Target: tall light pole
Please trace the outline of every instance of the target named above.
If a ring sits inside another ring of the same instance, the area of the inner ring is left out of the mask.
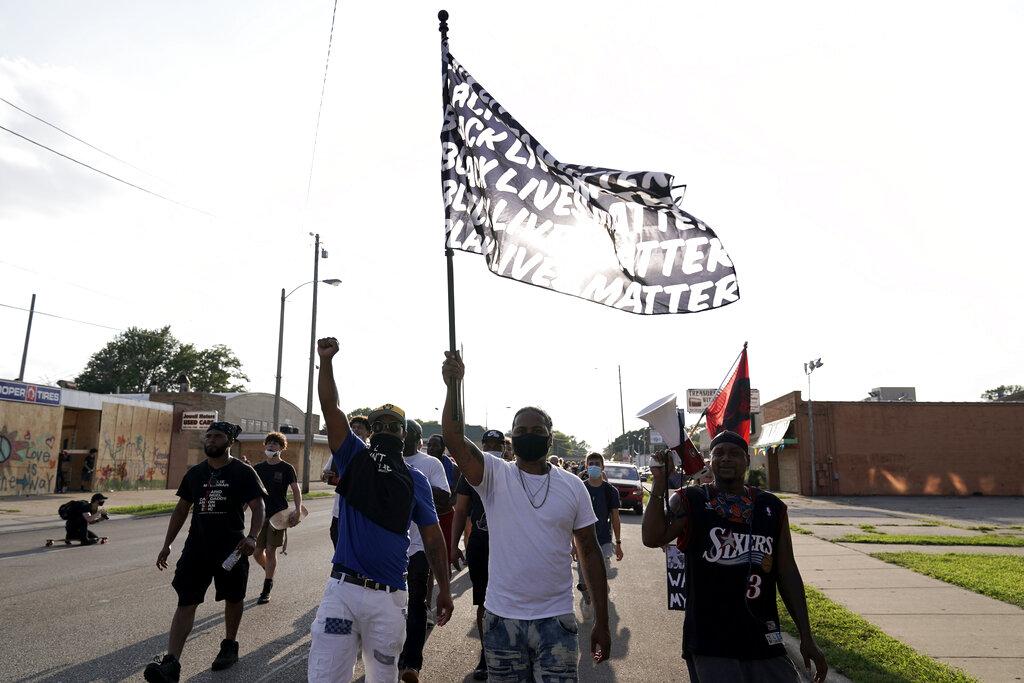
[[[623,392],[622,389],[622,382],[621,363],[618,366],[618,378],[619,388],[620,408],[621,433],[624,434],[626,433],[624,422]]]
[[[36,298],[36,294],[33,292],[31,299],[28,321],[25,340],[19,374],[16,381],[24,381],[24,378],[32,324],[34,314],[34,310]]]
[[[281,291],[280,309],[279,340],[277,356],[277,364],[276,381],[273,411],[273,430],[280,430],[279,415],[279,410],[281,391],[282,367],[283,337],[285,306],[286,299],[296,292],[300,288],[313,283],[313,281],[309,281],[301,284],[286,294],[283,287]],[[319,282],[333,286],[337,286],[343,282],[339,279],[331,278],[322,280]]]
[[[816,468],[813,419],[813,406],[811,394],[811,374],[816,368],[820,368],[823,364],[820,358],[804,363],[804,369],[808,382],[808,415],[809,421],[810,443],[811,477],[811,493],[812,497],[816,495]]]
[[[326,250],[322,250],[320,244],[320,234],[309,233],[315,238],[314,255],[313,290],[308,374],[307,397],[304,430],[304,448],[302,493],[309,493],[309,474],[311,450],[313,441],[312,428],[312,410],[314,367],[316,352],[316,329],[318,290],[318,277],[319,259],[327,257]]]

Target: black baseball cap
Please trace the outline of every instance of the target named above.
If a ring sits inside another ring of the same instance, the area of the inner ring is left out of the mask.
[[[492,440],[497,441],[504,441],[505,437],[503,433],[497,430],[487,430],[483,435],[481,441],[488,441]]]
[[[97,501],[104,502],[109,499],[101,493],[94,493],[91,498],[91,502],[95,502]]]

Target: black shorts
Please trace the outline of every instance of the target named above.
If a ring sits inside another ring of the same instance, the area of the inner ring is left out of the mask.
[[[472,535],[466,551],[466,559],[473,590],[473,605],[483,605],[488,581],[488,569],[489,547],[487,542],[472,543]]]
[[[242,602],[246,594],[249,565],[247,556],[242,556],[231,571],[224,571],[221,565],[230,552],[216,553],[212,556],[185,551],[177,563],[172,584],[178,596],[178,606],[198,605],[204,602],[205,596],[211,582],[215,585],[215,601]]]

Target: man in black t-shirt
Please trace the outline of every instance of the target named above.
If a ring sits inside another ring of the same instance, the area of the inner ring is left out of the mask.
[[[227,669],[238,660],[237,630],[241,619],[248,575],[248,558],[255,550],[257,533],[263,524],[265,491],[253,468],[231,457],[229,450],[242,428],[227,422],[213,422],[206,432],[204,447],[207,458],[186,472],[177,491],[179,501],[170,519],[164,544],[155,563],[161,571],[167,567],[172,543],[192,510],[192,521],[181,556],[177,563],[172,584],[178,596],[178,605],[171,623],[168,652],[160,662],[149,663],[143,675],[151,683],[178,682],[180,674],[179,658],[192,627],[196,608],[203,601],[211,581],[215,584],[217,602],[224,599],[226,636],[212,665],[213,670]],[[247,506],[251,512],[248,536],[244,536],[244,511]]]
[[[725,681],[780,683],[795,683],[800,679],[783,646],[776,599],[777,589],[800,633],[800,652],[809,671],[811,659],[815,664],[815,681],[824,681],[828,668],[824,655],[815,643],[810,628],[803,583],[793,555],[786,505],[774,495],[743,484],[749,461],[747,442],[734,432],[720,431],[710,443],[714,484],[684,487],[671,496],[669,514],[664,513],[668,479],[674,464],[667,452],[656,454],[652,466],[652,493],[643,517],[642,532],[644,545],[658,548],[674,543],[686,557],[686,607],[683,631],[683,653],[691,681],[698,683]]]
[[[302,497],[294,468],[290,463],[283,461],[281,457],[287,446],[287,437],[279,432],[271,432],[265,438],[265,461],[257,464],[254,468],[268,494],[264,498],[266,519],[257,539],[256,548],[253,558],[265,571],[265,579],[262,591],[257,601],[258,604],[265,604],[269,602],[277,564],[277,549],[285,543],[286,529],[276,529],[270,525],[270,518],[275,514],[288,508],[287,493],[290,487],[295,508],[288,518],[288,526],[294,526],[300,519]]]

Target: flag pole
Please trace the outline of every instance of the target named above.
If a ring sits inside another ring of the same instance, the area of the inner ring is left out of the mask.
[[[714,402],[724,385],[729,379],[734,371],[736,366],[747,346],[748,342],[745,341],[741,350],[730,366],[725,376],[721,382],[712,400]],[[706,414],[711,404],[704,408],[704,409],[693,426],[690,428],[689,435],[691,437],[695,434]]]
[[[449,351],[454,355],[457,351],[455,320],[454,274],[453,261],[453,250],[447,242],[447,232],[446,232],[445,255],[446,259],[449,339]],[[442,9],[438,12],[439,30],[441,37],[442,67],[442,90],[443,116],[447,116],[447,111],[450,104],[450,93],[447,85],[448,53],[448,12]],[[461,397],[461,385],[456,381],[453,386],[452,417],[457,422],[462,420]]]

